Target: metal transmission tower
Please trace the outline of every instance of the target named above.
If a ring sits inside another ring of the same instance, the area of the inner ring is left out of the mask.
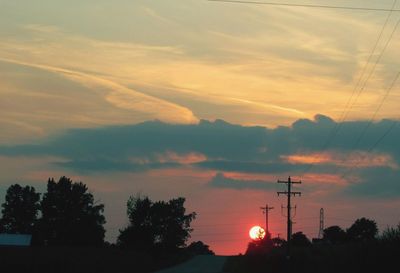
[[[321,239],[323,238],[324,224],[324,210],[322,207],[320,210],[320,220],[319,233],[318,238]]]
[[[290,248],[291,242],[292,228],[291,209],[292,209],[291,204],[291,198],[292,196],[301,195],[301,192],[293,191],[292,190],[292,185],[295,184],[300,184],[303,182],[299,181],[292,181],[290,176],[289,176],[287,181],[282,181],[278,180],[278,183],[282,183],[287,184],[287,191],[279,192],[277,192],[278,196],[282,194],[287,195],[287,246],[288,257],[290,254]]]
[[[262,210],[266,217],[265,222],[266,220],[265,225],[265,230],[267,237],[270,233],[269,232],[269,211],[273,209],[273,207],[269,207],[267,203],[265,207],[260,207],[261,211]]]

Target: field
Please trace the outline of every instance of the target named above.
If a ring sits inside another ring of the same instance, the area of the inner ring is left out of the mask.
[[[16,248],[2,247],[0,250],[0,271],[6,273],[89,273],[93,272],[100,273],[115,273],[136,272],[141,273],[150,272],[177,264],[190,258],[189,254],[183,252],[175,255],[163,256],[156,257],[137,252],[124,251],[110,247],[104,248],[42,247]]]
[[[311,247],[303,248],[294,248],[290,261],[286,257],[286,252],[282,249],[277,249],[266,255],[259,255],[235,256],[229,258],[224,268],[224,272],[231,273],[260,273],[264,272],[279,273],[293,272],[302,273],[350,273],[387,272],[398,272],[398,259],[400,251],[400,246],[395,244],[376,242],[360,244],[329,245],[315,245]]]

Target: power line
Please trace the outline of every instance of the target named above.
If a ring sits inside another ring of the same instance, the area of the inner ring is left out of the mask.
[[[389,37],[382,50],[375,62],[371,70],[363,84],[361,88],[357,94],[357,96],[350,107],[350,109],[354,106],[362,92],[363,92],[369,80],[375,71],[377,65],[380,61],[385,52],[393,37],[400,23],[400,18],[399,18]],[[349,110],[344,118],[346,119],[347,116],[350,111]]]
[[[380,110],[390,93],[398,80],[400,76],[400,72],[398,72],[389,87],[386,91],[381,101],[378,105],[375,111],[357,139],[352,148],[352,150],[357,148],[359,144],[372,124],[376,116]],[[349,175],[352,171],[358,167],[361,161],[365,159],[368,153],[369,153],[376,148],[379,144],[393,129],[396,125],[398,121],[394,121],[392,124],[384,133],[367,151],[350,169],[341,176],[343,178]],[[339,168],[340,167],[337,167],[334,173],[334,174],[338,172]]]
[[[398,80],[400,76],[400,72],[398,72],[388,88],[385,93],[383,97],[372,116],[368,122],[364,127],[361,133],[353,145],[351,149],[352,150],[358,149],[357,148],[361,141],[364,137],[375,119],[375,118],[392,90],[395,84]],[[376,148],[376,147],[396,125],[397,121],[394,121],[393,123],[384,133],[367,151],[363,156],[361,156],[359,160],[357,160],[353,166],[351,166],[350,170],[341,175],[341,179],[345,177],[355,169],[359,166],[360,162],[365,159],[367,155],[366,154],[370,153],[372,150]],[[339,171],[340,167],[338,165],[332,174],[336,174]],[[341,161],[344,162],[344,160]]]
[[[370,11],[391,12],[400,12],[400,9],[396,9],[376,8],[361,7],[347,6],[338,6],[326,5],[304,4],[280,3],[274,2],[249,1],[231,0],[208,0],[206,1],[213,2],[220,2],[238,4],[250,4],[263,5],[276,6],[297,7],[312,8],[333,9],[353,10],[366,11]]]
[[[373,122],[378,113],[389,95],[398,79],[400,75],[400,72],[398,72],[389,87],[386,91],[382,99],[372,116],[367,124],[364,128],[359,137],[356,141],[353,147],[353,149],[357,148],[362,139],[365,135],[367,131]]]
[[[382,11],[387,11],[389,13],[381,30],[375,43],[372,51],[362,71],[355,87],[347,103],[339,121],[335,126],[323,147],[322,151],[326,150],[336,135],[340,130],[345,120],[353,107],[364,90],[369,80],[375,71],[376,66],[377,66],[391,41],[400,23],[400,18],[397,22],[391,34],[374,64],[371,70],[357,94],[356,99],[352,101],[355,94],[359,86],[369,64],[378,46],[385,29],[393,12],[398,12],[399,10],[395,8],[397,0],[394,1],[390,9],[378,8],[353,7],[347,6],[316,5],[306,4],[277,3],[273,2],[247,1],[221,0],[207,0],[213,2],[221,2],[241,4],[256,4],[260,5],[283,6],[297,7],[318,8],[340,9],[359,10]],[[362,132],[355,145],[359,143],[365,134],[376,115],[379,111],[384,101],[387,98],[388,92],[375,112],[370,122]],[[305,168],[302,174],[309,172],[312,169],[316,162],[316,160]]]
[[[390,134],[391,131],[395,128],[399,121],[397,120],[392,123],[392,124],[378,140],[372,145],[368,151],[369,152],[370,152],[375,149],[388,134]]]
[[[333,219],[334,220],[343,221],[350,222],[354,222],[354,219],[348,219],[342,218],[332,217],[328,217],[328,220]]]
[[[386,28],[395,6],[398,0],[394,0],[389,13],[384,23],[376,40],[372,50],[364,66],[355,86],[352,91],[351,95],[348,100],[343,111],[340,116],[339,120],[336,122],[334,127],[328,137],[327,140],[322,147],[321,152],[325,151],[332,142],[334,138],[341,129],[344,121],[347,117],[352,108],[357,100],[364,89],[366,84],[374,71],[377,64],[380,60],[383,54],[391,40],[397,27],[400,20],[396,24],[386,44],[379,57],[376,61],[371,73],[368,76],[363,86],[358,93],[356,98],[354,102],[352,102],[358,88],[363,78],[367,68],[378,46],[381,39]],[[318,159],[318,157],[301,173],[304,174],[310,171],[314,166]]]
[[[206,233],[198,232],[199,233],[194,232],[190,235],[193,236],[204,236],[221,235],[243,235],[244,233],[243,231],[227,232],[221,231],[217,231],[219,232],[204,232]]]
[[[393,121],[393,123],[391,125],[381,136],[367,151],[367,153],[369,153],[375,149],[391,131],[395,128],[399,121],[397,120],[395,121]],[[365,155],[355,164],[346,172],[341,176],[343,178],[349,175],[350,174],[359,166],[360,162],[366,158],[366,155]]]

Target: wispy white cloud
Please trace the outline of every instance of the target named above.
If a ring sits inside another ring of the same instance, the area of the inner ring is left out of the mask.
[[[265,8],[250,6],[203,4],[190,1],[171,9],[170,5],[145,2],[126,5],[127,10],[135,11],[135,21],[128,22],[124,12],[113,24],[122,28],[113,35],[106,28],[102,39],[97,32],[82,32],[56,20],[43,23],[26,20],[24,25],[18,22],[19,32],[14,35],[5,35],[0,43],[0,57],[18,62],[55,68],[52,72],[79,83],[94,91],[116,108],[145,113],[142,119],[155,118],[175,122],[189,122],[198,118],[216,119],[221,118],[235,123],[274,126],[288,124],[300,117],[311,117],[317,112],[336,117],[340,116],[371,46],[372,41],[385,17],[381,16],[340,13],[333,11],[313,12],[307,9]],[[371,106],[379,99],[386,79],[392,77],[386,70],[389,62],[385,59],[369,82],[368,86],[350,115],[351,120],[363,118],[374,110]],[[397,97],[393,97],[378,117],[394,117]],[[92,20],[102,26],[102,22],[96,15]],[[147,36],[141,32],[145,29],[149,30]],[[391,58],[391,63],[397,63],[396,58]],[[389,47],[388,54],[395,55]],[[209,20],[202,20],[206,14]],[[114,8],[110,14],[116,15]],[[136,14],[139,9],[142,14]]]
[[[183,122],[194,122],[197,120],[193,115],[190,110],[172,103],[144,94],[122,85],[100,77],[73,70],[46,65],[31,63],[15,60],[3,58],[0,58],[0,61],[37,68],[61,74],[69,79],[79,82],[87,86],[95,88],[102,87],[109,90],[106,100],[118,107],[146,113],[153,117],[158,119],[176,123]]]

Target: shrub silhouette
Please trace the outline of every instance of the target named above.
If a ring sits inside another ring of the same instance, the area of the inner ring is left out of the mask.
[[[210,250],[208,245],[204,244],[202,241],[195,241],[197,242],[193,242],[186,248],[189,253],[196,255],[215,255],[215,253],[211,250]]]
[[[380,235],[380,240],[386,243],[390,243],[400,245],[400,224],[398,224],[397,227],[389,227],[385,230],[383,232],[381,236]]]

